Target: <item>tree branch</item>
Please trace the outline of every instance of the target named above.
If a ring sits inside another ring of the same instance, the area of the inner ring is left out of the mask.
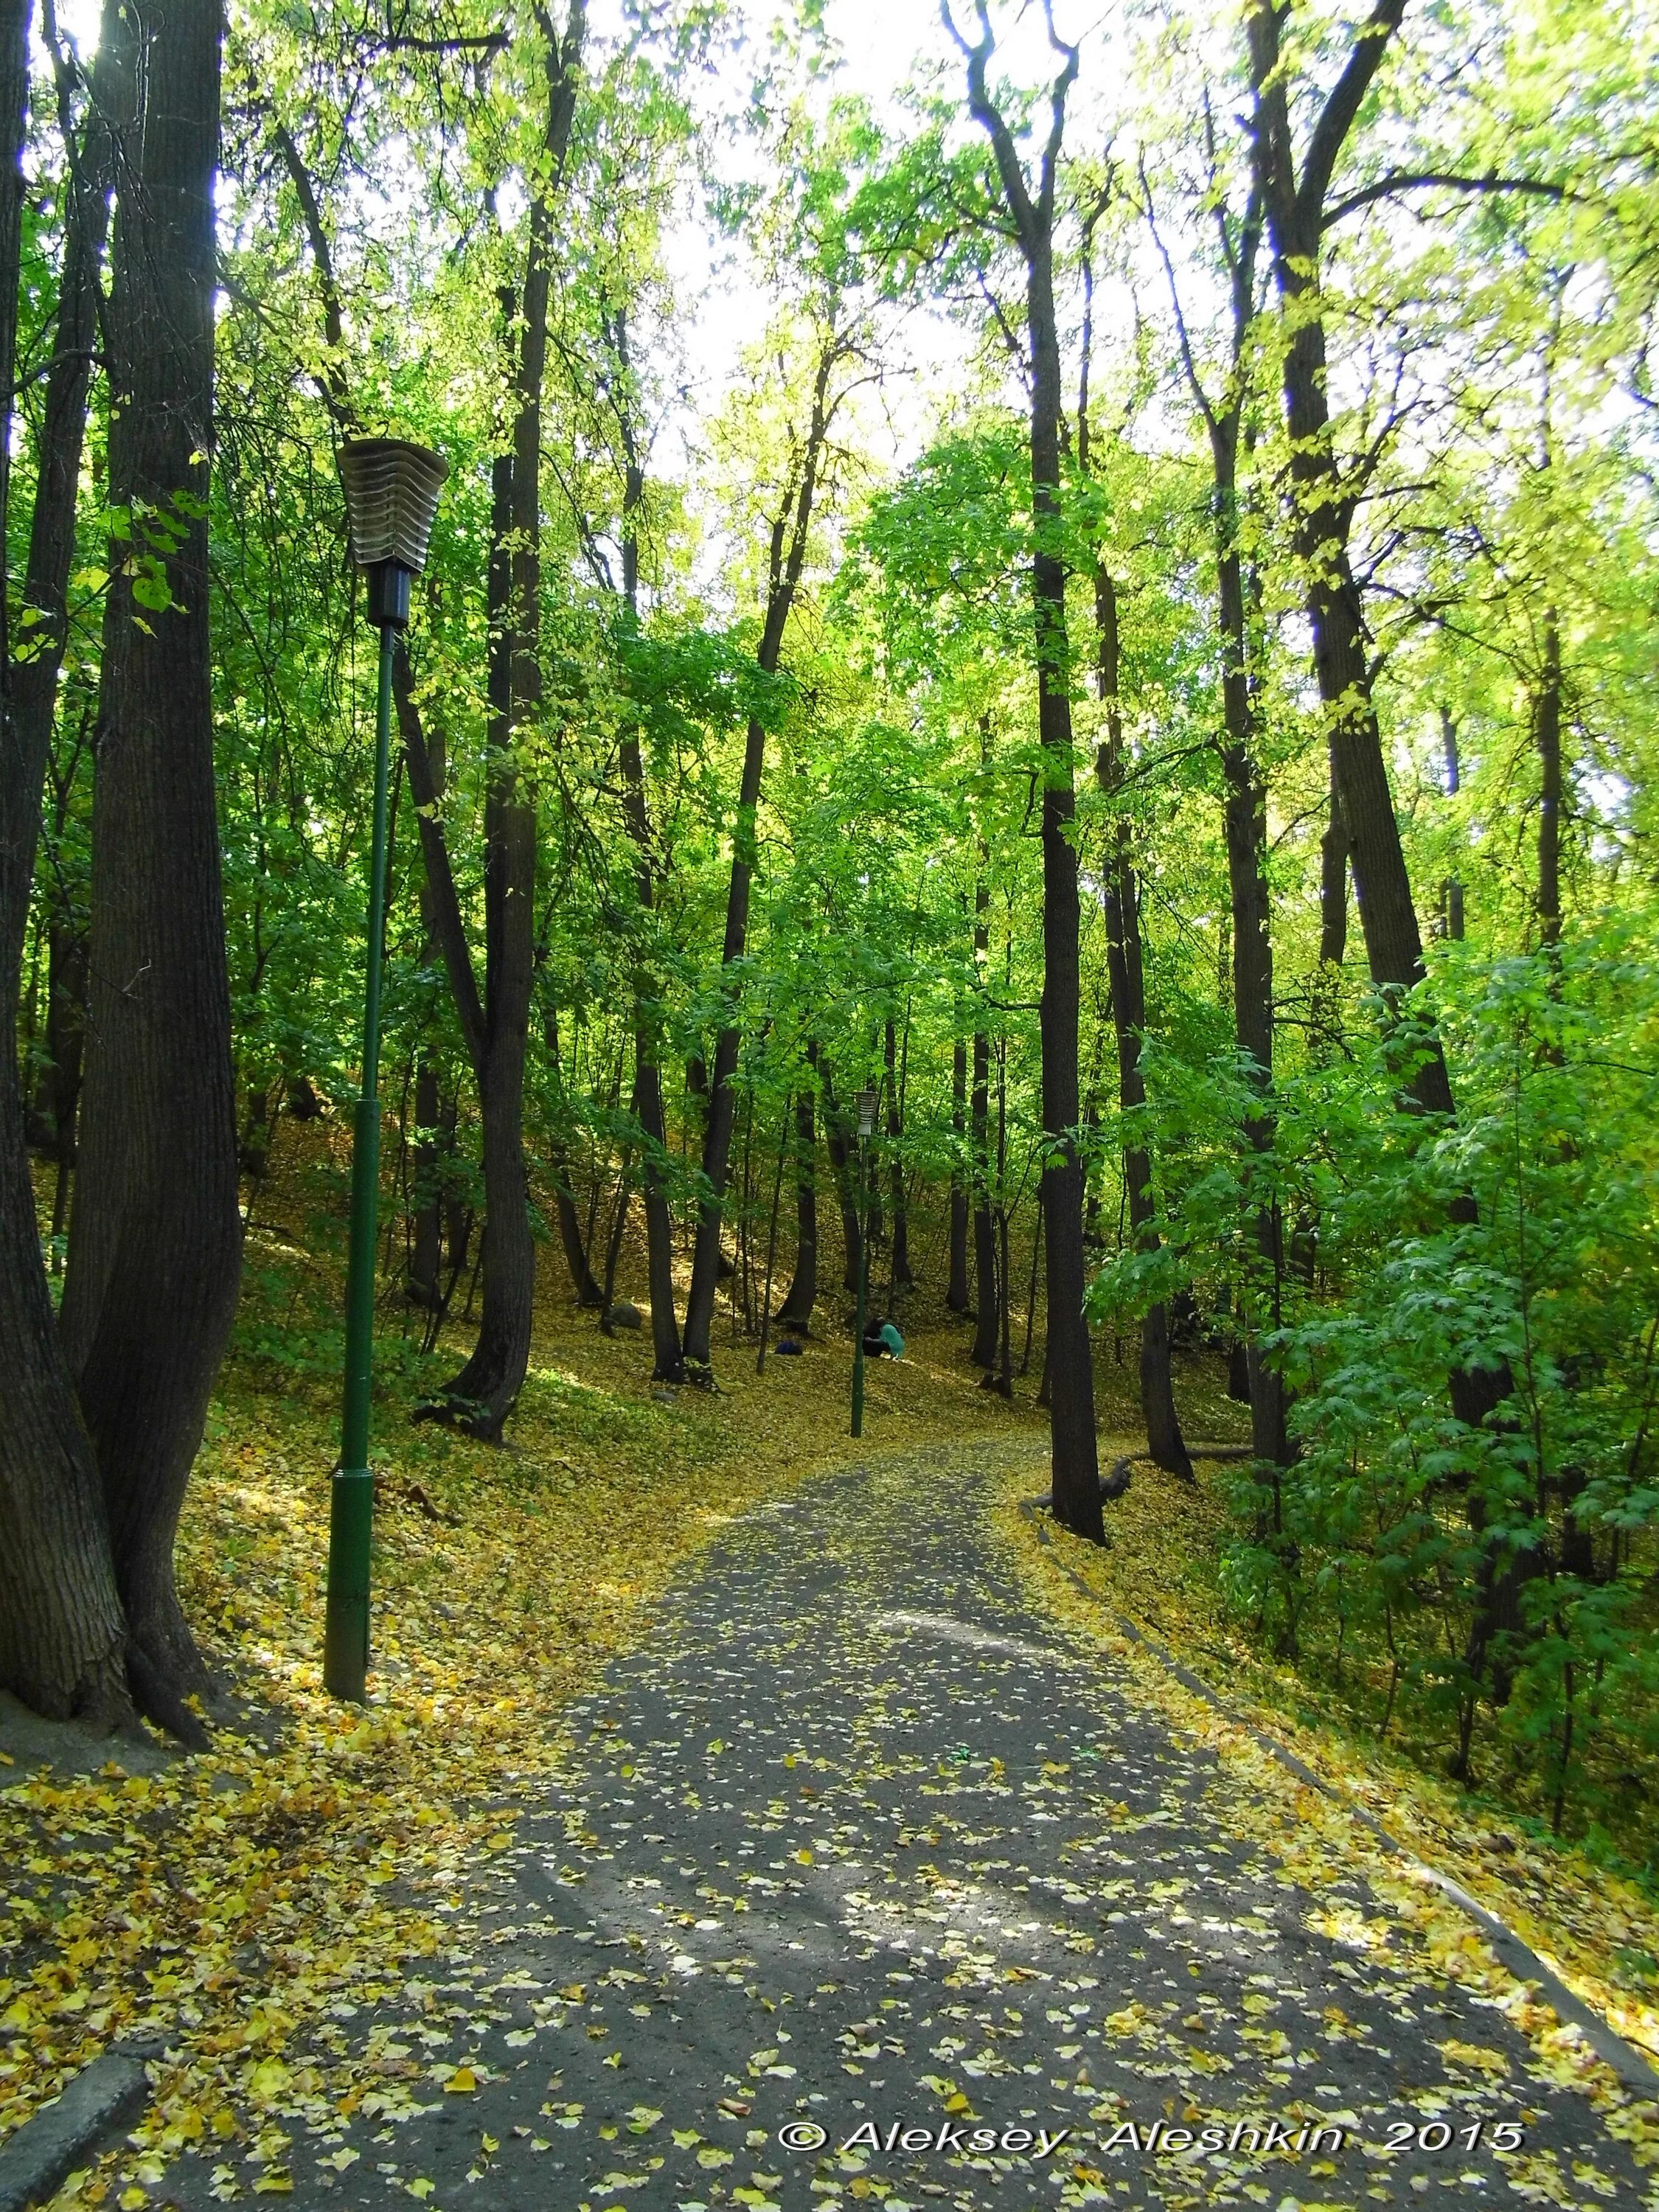
[[[1317,234],[1322,210],[1336,161],[1384,55],[1388,42],[1403,18],[1407,0],[1377,0],[1371,15],[1357,34],[1347,64],[1327,99],[1310,142],[1297,194],[1298,213],[1311,235]]]
[[[1343,200],[1322,217],[1325,229],[1376,201],[1404,191],[1437,188],[1475,194],[1512,192],[1544,198],[1559,204],[1579,198],[1564,186],[1544,179],[1501,178],[1492,171],[1479,178],[1436,172],[1392,172]]]
[[[438,814],[438,796],[404,644],[399,638],[393,661],[394,699],[417,819],[424,867],[432,896],[434,925],[442,951],[460,1024],[477,1080],[483,1085],[487,1029],[441,820]]]

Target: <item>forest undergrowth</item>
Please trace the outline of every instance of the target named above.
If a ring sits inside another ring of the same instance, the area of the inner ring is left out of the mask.
[[[1100,1550],[1044,1519],[1045,1544],[1017,1513],[1023,1485],[1012,1478],[1005,1517],[1036,1598],[1101,1643],[1181,1729],[1291,1809],[1271,1841],[1296,1874],[1317,1884],[1322,1835],[1340,1823],[1380,1893],[1404,1911],[1430,1947],[1465,1968],[1482,1950],[1468,1916],[1407,1873],[1358,1823],[1274,1765],[1251,1731],[1269,1734],[1425,1864],[1451,1877],[1521,1936],[1578,1996],[1632,2042],[1659,2059],[1659,1898],[1632,1860],[1599,1832],[1587,1846],[1553,1837],[1541,1807],[1514,1770],[1496,1770],[1487,1788],[1463,1790],[1443,1774],[1443,1745],[1399,1725],[1382,1736],[1379,1656],[1350,1650],[1342,1675],[1318,1650],[1304,1650],[1297,1667],[1275,1662],[1226,1604],[1222,1571],[1230,1528],[1223,1479],[1212,1463],[1194,1487],[1145,1465],[1113,1510],[1107,1548]],[[1177,1683],[1154,1653],[1122,1634],[1123,1621],[1153,1638],[1216,1692],[1213,1707]],[[1562,2059],[1571,2070],[1585,2057],[1582,2048]]]

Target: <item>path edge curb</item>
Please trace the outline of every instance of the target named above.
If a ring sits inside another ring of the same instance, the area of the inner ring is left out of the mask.
[[[1101,1598],[1059,1555],[1044,1518],[1042,1499],[1021,1498],[1018,1510],[1066,1577],[1095,1604],[1103,1607],[1122,1635],[1152,1656],[1175,1680],[1250,1738],[1294,1777],[1341,1808],[1400,1860],[1444,1894],[1476,1923],[1503,1966],[1519,1983],[1535,1983],[1563,2024],[1573,2027],[1631,2094],[1646,2101],[1659,2100],[1659,2066],[1574,1993],[1519,1935],[1458,1884],[1399,1841],[1368,1810],[1318,1774],[1285,1745],[1231,1708],[1215,1691],[1143,1630]]]
[[[0,2144],[0,2212],[27,2212],[48,2203],[70,2174],[88,2161],[104,2137],[137,2117],[150,2094],[147,2061],[159,2055],[159,2045],[128,2042],[112,2045],[78,2071],[54,2100],[41,2107]]]

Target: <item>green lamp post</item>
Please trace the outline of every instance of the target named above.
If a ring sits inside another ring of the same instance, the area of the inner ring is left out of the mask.
[[[386,855],[392,680],[395,636],[409,622],[410,580],[424,566],[440,491],[448,471],[441,455],[394,438],[348,440],[339,452],[354,558],[366,574],[368,617],[380,629],[379,679],[369,891],[365,1016],[361,1094],[355,1110],[340,1459],[332,1477],[324,1660],[325,1686],[335,1697],[362,1703],[365,1696],[368,1659],[373,1481],[368,1463],[371,1386],[380,1137],[378,1084]]]
[[[867,1296],[869,1226],[868,1146],[874,1129],[878,1098],[878,1091],[867,1087],[857,1094],[860,1156],[860,1257],[857,1282],[854,1355],[852,1389],[851,1434],[855,1439],[862,1436],[865,1388],[865,1340]]]

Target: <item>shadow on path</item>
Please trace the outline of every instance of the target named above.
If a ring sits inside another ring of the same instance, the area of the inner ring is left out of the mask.
[[[521,1820],[482,1905],[483,1937],[406,1987],[398,2012],[340,2019],[331,2056],[365,2055],[372,2087],[349,2117],[325,2107],[285,2120],[249,2164],[175,2163],[165,2190],[181,2206],[228,2200],[285,2171],[301,2204],[591,2212],[881,2207],[1058,2205],[1348,2207],[1433,2201],[1641,2204],[1651,2189],[1581,2095],[1548,2081],[1504,2012],[1443,1980],[1356,1875],[1310,1896],[1228,1823],[1226,1784],[1208,1754],[1182,1745],[1105,1656],[1030,1616],[991,1521],[999,1449],[964,1447],[849,1467],[738,1522],[670,1596],[650,1641],[577,1709],[568,1792]]]

